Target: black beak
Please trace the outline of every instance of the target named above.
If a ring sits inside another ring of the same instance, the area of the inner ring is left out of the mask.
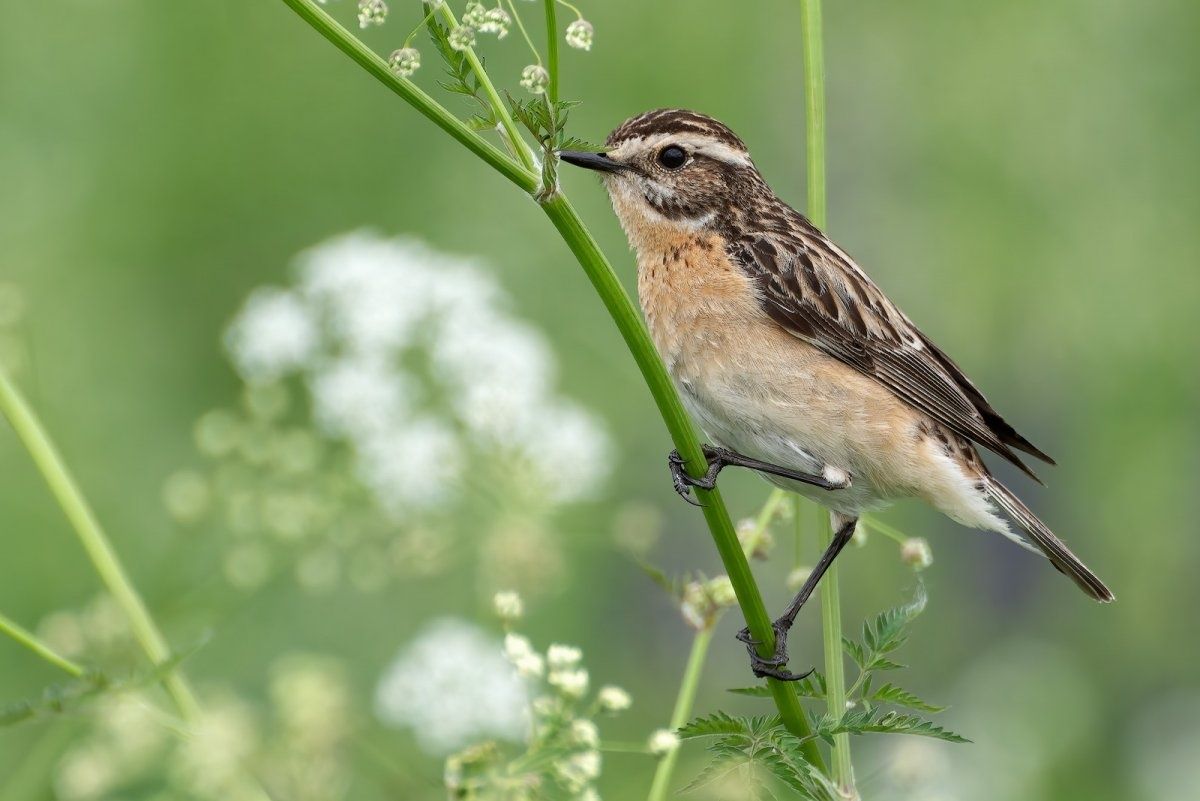
[[[614,173],[624,170],[625,166],[609,157],[604,153],[598,153],[582,151],[558,151],[558,155],[561,160],[578,167],[608,173]]]

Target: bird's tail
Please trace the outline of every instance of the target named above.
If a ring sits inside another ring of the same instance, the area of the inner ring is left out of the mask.
[[[1088,595],[1101,602],[1111,602],[1116,598],[1109,588],[1077,558],[1023,502],[996,480],[990,477],[987,481],[987,490],[990,497],[1022,530],[1028,538],[1050,561],[1058,570],[1068,576]]]

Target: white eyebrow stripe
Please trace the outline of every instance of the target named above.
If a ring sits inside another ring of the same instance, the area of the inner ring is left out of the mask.
[[[661,133],[648,137],[637,137],[625,141],[617,148],[610,150],[610,154],[622,159],[637,152],[652,151],[668,144],[678,144],[691,154],[698,154],[736,166],[745,167],[753,166],[748,154],[741,150],[703,134],[687,133]]]

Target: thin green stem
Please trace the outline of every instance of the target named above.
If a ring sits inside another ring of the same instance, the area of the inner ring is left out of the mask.
[[[817,227],[824,228],[827,221],[825,137],[826,123],[825,98],[824,86],[825,76],[823,53],[821,0],[800,0],[802,15],[802,32],[804,55],[806,122],[808,205],[808,216]]]
[[[0,412],[6,416],[32,458],[69,521],[104,584],[126,616],[136,639],[151,662],[161,666],[170,659],[171,653],[166,641],[153,620],[82,493],[34,412],[0,366]],[[166,673],[162,683],[184,719],[191,721],[198,716],[199,706],[194,693],[181,670],[176,665]]]
[[[557,191],[549,191],[539,198],[541,207],[583,267],[635,359],[673,441],[691,475],[701,477],[707,466],[698,438],[635,307],[602,252],[567,199]],[[315,29],[382,82],[503,174],[529,192],[537,189],[537,176],[506,159],[491,158],[462,132],[467,129],[459,122],[441,120],[442,108],[386,69],[387,65],[308,0],[282,0]],[[704,516],[749,628],[764,657],[774,652],[774,633],[768,613],[719,491],[697,490]],[[785,682],[768,681],[777,708],[785,726],[796,736],[806,739],[805,755],[818,770],[826,772],[824,759],[810,735],[812,730],[793,686]]]
[[[897,528],[877,519],[873,516],[864,516],[860,521],[860,525],[865,524],[868,528],[892,539],[899,544],[903,546],[911,538]]]
[[[482,137],[412,82],[395,74],[383,59],[366,46],[311,0],[281,0],[304,21],[389,89],[448,134],[527,193],[538,191],[539,177],[530,164],[518,162]]]
[[[81,678],[87,674],[87,668],[58,653],[35,635],[2,613],[0,613],[0,633],[7,635],[39,657],[76,678]]]
[[[716,625],[711,625],[698,631],[695,635],[685,671],[677,696],[670,722],[670,731],[675,731],[682,727],[691,717],[700,679]],[[647,801],[663,801],[667,796],[674,771],[678,761],[679,748],[675,748],[663,755],[657,766]]]
[[[828,713],[835,718],[840,718],[846,711],[846,697],[841,613],[839,601],[839,579],[836,563],[828,568],[820,584]],[[844,797],[851,799],[857,798],[850,752],[849,735],[844,733],[834,736],[832,754],[833,780]],[[828,547],[833,537],[827,515],[820,514],[819,539],[822,550]]]
[[[472,70],[478,78],[480,86],[486,95],[496,117],[500,122],[511,149],[526,170],[533,171],[537,169],[531,152],[490,78],[472,47],[468,47],[463,52]],[[451,28],[457,27],[458,22],[448,2],[442,2],[439,7],[442,17]],[[290,5],[299,0],[283,0]]]
[[[803,521],[803,514],[805,510],[805,498],[795,493],[792,497],[792,512],[794,524],[794,541],[793,568],[800,568],[804,563],[804,543],[805,527]]]
[[[519,11],[513,0],[506,0],[508,6],[511,12],[513,18],[523,38],[534,57],[537,64],[542,64],[542,59],[525,26]]]
[[[547,43],[547,62],[550,79],[547,94],[552,107],[559,99],[559,48],[556,15],[556,6],[557,0],[544,0]]]
[[[777,513],[781,505],[786,501],[788,493],[782,489],[775,489],[769,495],[767,500],[761,508],[755,520],[753,529],[743,542],[743,549],[749,558],[755,553],[765,535],[770,523]]]

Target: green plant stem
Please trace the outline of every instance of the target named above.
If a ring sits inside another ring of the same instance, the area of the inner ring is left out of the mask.
[[[301,18],[366,71],[424,116],[527,193],[534,193],[539,187],[539,175],[528,165],[518,162],[482,137],[412,82],[393,73],[384,60],[351,34],[322,9],[310,0],[281,0]]]
[[[695,635],[685,671],[677,696],[670,723],[670,730],[675,731],[682,727],[691,717],[700,679],[714,631],[715,625],[711,625],[698,631]],[[661,757],[655,772],[647,801],[664,801],[667,796],[674,770],[678,761],[679,749],[675,748]]]
[[[59,654],[35,635],[2,613],[0,613],[0,632],[7,635],[39,657],[76,678],[80,678],[87,674],[87,669],[70,659]]]
[[[802,19],[802,33],[804,57],[805,85],[808,217],[819,228],[825,228],[827,207],[825,141],[826,118],[824,85],[825,77],[823,53],[821,0],[800,0]]]
[[[166,641],[154,622],[79,488],[37,417],[5,372],[0,366],[0,411],[6,416],[32,458],[69,521],[104,584],[126,616],[136,639],[151,662],[157,666],[170,660],[171,653]],[[199,706],[194,693],[181,670],[176,665],[164,675],[163,684],[184,719],[190,721],[195,720],[199,712]]]
[[[634,305],[604,255],[567,199],[559,192],[543,200],[541,206],[581,264],[629,348],[658,407],[676,448],[686,461],[686,469],[695,477],[702,475],[707,465],[699,440]],[[730,579],[745,619],[762,655],[770,655],[774,648],[774,633],[768,612],[719,490],[698,490],[697,497],[726,572]],[[807,737],[812,731],[794,688],[789,683],[769,679],[769,686],[784,725],[797,737]],[[814,741],[810,741],[805,753],[814,765],[824,772],[824,761]]]
[[[463,51],[468,63],[479,80],[480,85],[487,97],[503,129],[511,149],[526,170],[532,171],[536,169],[533,157],[512,117],[475,52],[472,46]],[[457,27],[458,22],[448,2],[444,2],[438,7],[444,19],[451,28]],[[284,0],[290,4],[294,0]]]
[[[825,73],[823,51],[822,13],[820,0],[800,0],[804,59],[806,122],[806,151],[809,217],[818,228],[824,229],[827,222]],[[837,717],[844,715],[846,701],[838,566],[835,561],[827,570],[820,587],[827,686],[828,713]],[[840,791],[846,798],[857,798],[848,734],[835,735],[832,751],[832,778]],[[827,515],[822,514],[819,531],[822,551],[829,545],[832,535]]]
[[[769,495],[767,500],[761,508],[755,520],[754,527],[743,543],[743,549],[748,558],[753,556],[765,535],[771,521],[777,513],[781,505],[786,501],[788,493],[782,489],[774,489]]]
[[[678,451],[686,461],[685,467],[695,478],[703,475],[707,466],[698,438],[633,303],[575,210],[560,192],[549,192],[540,199],[541,207],[570,248],[591,281],[635,359]],[[476,143],[477,136],[456,119],[444,119],[445,110],[410,83],[392,74],[384,62],[309,0],[281,0],[313,28],[400,96],[527,192],[536,192],[539,177],[504,156],[484,157],[488,152]],[[774,651],[774,633],[768,613],[719,491],[697,491],[704,516],[749,628],[765,657]],[[794,688],[788,682],[768,681],[783,724],[796,736],[807,739],[805,752],[811,763],[821,772],[827,772],[822,754],[810,737],[812,730]]]
[[[547,66],[549,77],[549,85],[547,91],[547,95],[552,107],[559,101],[559,49],[556,16],[557,0],[544,0],[547,43]]]
[[[865,524],[868,529],[873,530],[893,540],[902,546],[911,538],[897,528],[877,519],[873,516],[864,516],[860,521],[860,525]]]

